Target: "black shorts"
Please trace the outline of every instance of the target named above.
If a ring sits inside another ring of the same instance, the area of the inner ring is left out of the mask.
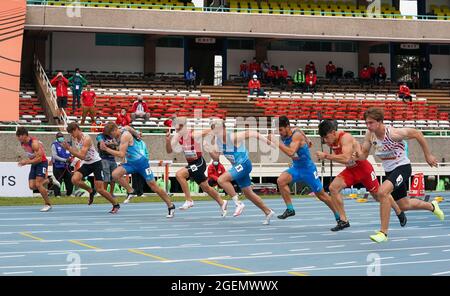
[[[96,181],[103,181],[104,179],[103,174],[103,170],[102,161],[100,160],[91,164],[84,164],[79,168],[78,172],[79,172],[85,177],[89,176],[92,172],[94,175],[94,177]]]
[[[201,157],[195,161],[189,162],[185,169],[188,169],[190,179],[193,180],[198,184],[200,184],[207,180],[207,177],[205,176],[206,166],[206,162],[203,157]]]
[[[57,97],[57,104],[58,108],[66,108],[67,106],[68,98],[66,97]]]
[[[394,185],[394,189],[392,193],[393,199],[397,201],[403,198],[408,196],[409,180],[412,174],[412,169],[411,164],[406,164],[408,165],[403,165],[396,168],[390,172],[386,172],[386,179],[390,181]]]

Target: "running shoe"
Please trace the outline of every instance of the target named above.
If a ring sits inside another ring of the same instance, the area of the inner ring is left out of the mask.
[[[235,213],[234,211],[233,217],[236,217],[241,215],[245,207],[245,204],[242,202],[238,202],[240,203],[236,205]]]
[[[227,213],[227,208],[228,202],[227,200],[223,200],[223,203],[221,207],[221,215],[222,217],[226,217]]]
[[[396,216],[398,217],[401,227],[404,227],[407,223],[407,218],[404,212],[403,211],[398,215]]]
[[[194,202],[192,201],[190,201],[186,200],[184,204],[178,209],[182,210],[186,210],[194,206]]]
[[[350,227],[350,225],[349,221],[338,220],[337,224],[333,229],[332,227],[331,231],[336,232],[344,229]]]
[[[263,221],[263,225],[268,225],[270,224],[270,220],[275,214],[276,213],[272,210],[270,210],[270,213],[265,216],[265,220]]]
[[[377,231],[375,235],[371,235],[370,238],[373,241],[377,243],[386,242],[388,241],[388,239],[387,235],[380,231]]]
[[[286,209],[282,215],[277,215],[278,219],[285,219],[292,216],[295,216],[295,210]]]
[[[174,204],[172,206],[168,208],[168,216],[167,214],[166,218],[173,218],[174,216],[175,210],[176,208]]]
[[[439,204],[438,202],[434,200],[430,203],[434,206],[433,214],[436,215],[442,222],[445,218],[445,216],[442,210],[440,209]]]
[[[134,191],[130,193],[127,193],[127,197],[124,201],[125,205],[126,204],[130,202],[132,198],[136,197],[137,195],[135,191]]]
[[[52,206],[50,205],[46,205],[39,211],[42,212],[47,212],[51,210],[52,208]]]
[[[113,205],[113,207],[111,211],[108,213],[113,214],[117,214],[120,208],[120,206],[118,203],[117,205]]]
[[[97,192],[96,191],[93,187],[92,190],[93,191],[89,194],[89,198],[88,205],[90,205],[94,202],[94,198]]]

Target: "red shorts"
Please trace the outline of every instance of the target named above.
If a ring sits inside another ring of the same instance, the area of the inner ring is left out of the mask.
[[[357,165],[354,167],[344,169],[338,176],[342,178],[348,187],[361,183],[369,192],[377,192],[380,186],[374,170],[372,166],[369,161],[365,160],[363,161],[358,161]]]

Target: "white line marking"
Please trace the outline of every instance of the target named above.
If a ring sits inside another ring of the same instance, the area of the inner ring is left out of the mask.
[[[414,254],[410,254],[410,256],[418,256],[429,255],[429,253],[416,253]]]
[[[442,250],[442,252],[450,252],[450,249],[445,249],[447,250]]]
[[[320,234],[323,236],[333,236],[338,234],[335,232],[333,233],[328,233]]]
[[[392,239],[394,240],[390,240],[393,242],[407,241],[409,239]]]
[[[202,235],[213,234],[213,232],[200,232],[198,233],[194,233],[194,235]]]
[[[199,246],[202,244],[182,244],[184,245],[180,245],[180,247],[188,247]]]
[[[259,239],[255,239],[255,241],[265,241],[274,240],[274,238],[263,238]]]
[[[56,252],[54,253],[48,253],[49,256],[58,255],[66,255],[70,253],[71,252]]]
[[[432,227],[438,226],[442,226],[444,224],[431,224],[433,225],[428,225]]]
[[[446,272],[433,273],[432,275],[436,276],[439,275],[449,274],[450,272],[450,271],[444,271]]]
[[[433,238],[438,237],[434,235],[435,236],[421,236],[422,239]]]
[[[357,263],[357,261],[348,261],[350,262],[345,262],[335,263],[333,264],[337,266],[342,265],[347,265]]]
[[[219,244],[225,244],[236,243],[239,241],[222,241],[224,242],[219,242]]]
[[[394,259],[396,258],[394,257],[380,257],[379,259],[381,260]]]
[[[136,266],[140,265],[136,263],[134,264],[125,264],[113,265],[113,267],[128,267],[132,266]]]
[[[0,256],[0,259],[8,258],[12,258],[25,257],[25,255],[11,255],[9,256]]]
[[[335,245],[331,246],[326,246],[326,248],[338,248],[345,247],[345,245]]]
[[[307,269],[316,268],[316,266],[308,266],[304,267],[299,267],[293,268],[290,270],[303,270]]]
[[[18,272],[3,272],[3,275],[7,275],[20,274],[26,274],[33,273],[33,271],[22,271]]]
[[[230,230],[227,232],[233,233],[244,232],[247,230]]]
[[[309,248],[305,248],[303,249],[293,249],[288,251],[293,252],[297,252],[304,251],[308,251],[311,249]]]
[[[3,242],[5,243],[0,243],[0,245],[16,245],[20,243],[15,242]]]
[[[364,243],[360,243],[360,245],[368,245],[375,244],[375,242],[362,242]]]
[[[220,256],[216,257],[211,257],[207,259],[209,260],[214,260],[227,259],[232,257],[230,256]]]
[[[266,255],[270,255],[273,253],[271,252],[262,252],[260,253],[255,253],[249,255],[251,256],[255,256]]]
[[[85,270],[89,268],[85,267],[73,267],[75,268],[70,268],[58,269],[61,271],[70,271],[81,270]]]
[[[161,235],[158,236],[162,237],[176,237],[180,235],[178,234],[165,234]]]
[[[291,236],[288,238],[303,238],[307,236],[305,235],[300,235],[296,236]]]

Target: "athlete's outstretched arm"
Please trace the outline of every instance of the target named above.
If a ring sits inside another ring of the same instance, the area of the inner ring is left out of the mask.
[[[233,142],[236,146],[240,143],[246,139],[251,138],[255,138],[257,139],[265,142],[268,143],[269,141],[266,137],[262,135],[258,132],[253,130],[246,130],[248,131],[238,132],[231,136],[233,137],[232,138]]]
[[[393,140],[399,142],[406,139],[415,139],[420,145],[423,151],[426,160],[429,165],[436,167],[438,162],[436,158],[432,154],[428,144],[426,140],[421,131],[413,128],[393,128],[391,131],[391,136]]]
[[[294,129],[298,131],[303,135],[303,136],[305,139],[306,143],[307,143],[309,148],[311,148],[313,144],[313,143],[309,137],[304,133],[304,131],[299,128]]]
[[[280,141],[278,141],[278,146],[280,150],[291,158],[295,156],[295,154],[301,146],[303,146],[306,142],[306,141],[303,135],[296,133],[292,136],[292,141],[290,145],[289,146],[283,145],[285,144]]]
[[[365,160],[368,158],[372,144],[371,141],[371,135],[369,131],[367,131],[363,142],[359,147],[358,146],[355,152],[355,160]]]
[[[92,141],[90,137],[85,137],[85,140],[81,149],[82,150],[78,150],[72,147],[68,144],[67,143],[63,144],[63,147],[67,150],[74,156],[80,159],[80,160],[84,160],[91,145],[92,145]]]
[[[335,161],[342,164],[346,164],[352,159],[353,147],[354,140],[352,136],[348,134],[346,134],[342,137],[341,144],[342,150],[342,154],[337,155],[333,153],[334,154],[326,153],[328,152],[317,151],[316,154],[319,160],[323,160],[326,159],[330,160]]]
[[[105,142],[100,143],[100,149],[116,157],[123,158],[125,158],[129,144],[130,140],[132,139],[132,135],[128,132],[125,132],[122,136],[120,141],[119,150],[114,150],[108,147],[103,143]]]

